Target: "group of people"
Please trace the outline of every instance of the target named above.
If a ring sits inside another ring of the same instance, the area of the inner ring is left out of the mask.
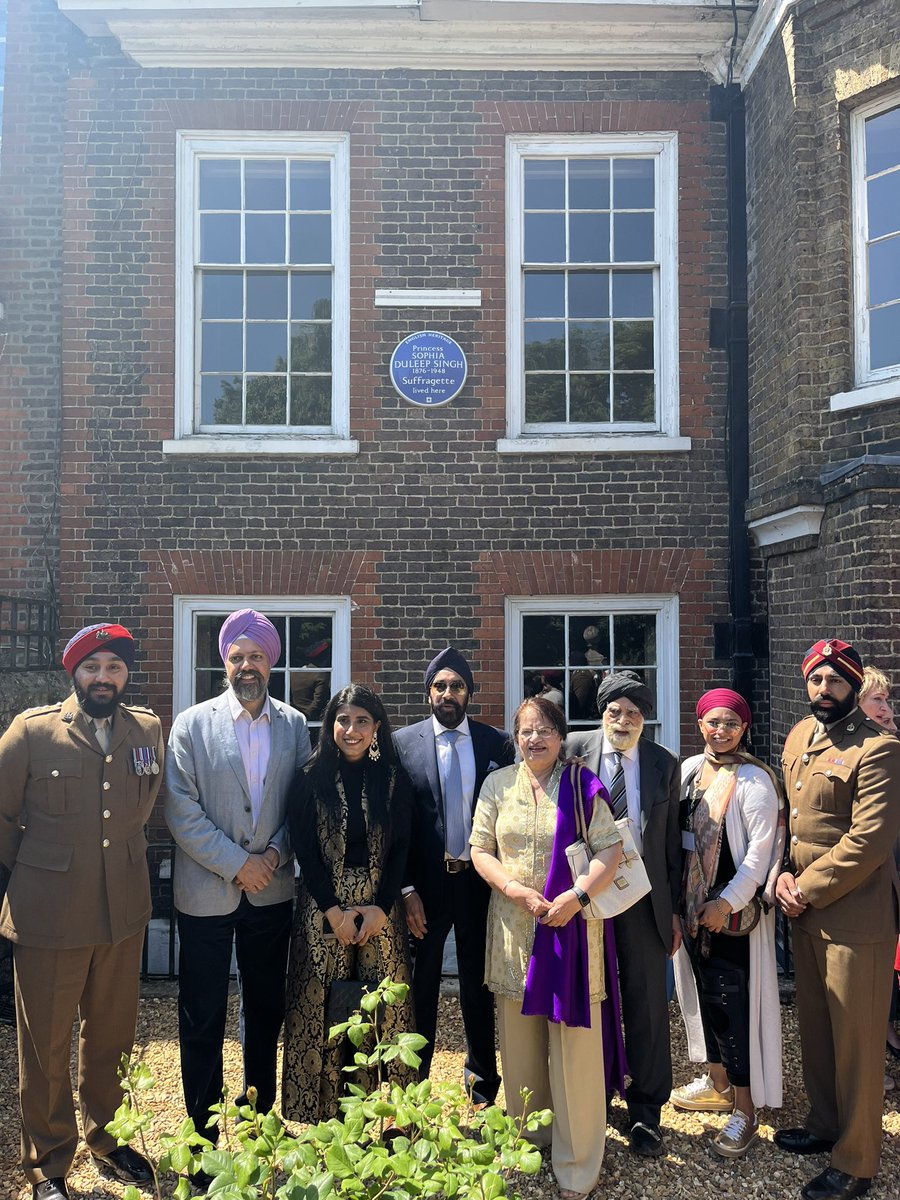
[[[637,673],[607,670],[597,676],[598,727],[571,733],[551,687],[525,699],[514,715],[512,736],[467,716],[476,681],[464,656],[449,646],[424,671],[427,718],[395,732],[376,692],[352,683],[327,701],[314,751],[304,714],[268,695],[268,677],[282,652],[278,631],[262,613],[244,609],[226,618],[218,641],[227,683],[224,693],[177,715],[165,752],[159,721],[150,711],[121,703],[135,654],[131,633],[115,623],[92,625],[71,639],[62,657],[75,689],[65,702],[21,713],[0,740],[0,858],[11,872],[0,929],[14,944],[23,1164],[35,1200],[63,1200],[78,1138],[67,1068],[72,1021],[80,1018],[78,1090],[85,1140],[100,1169],[127,1183],[150,1183],[151,1167],[132,1146],[117,1146],[105,1127],[119,1103],[118,1063],[134,1039],[142,939],[151,910],[144,827],[164,777],[165,817],[175,843],[174,898],[179,939],[179,1039],[185,1108],[199,1130],[216,1142],[231,956],[237,959],[244,1077],[237,1103],[275,1104],[279,1037],[283,1028],[282,1113],[288,1121],[315,1122],[338,1114],[347,1048],[327,1035],[344,987],[390,978],[412,984],[407,1001],[384,1013],[384,1032],[414,1028],[427,1039],[419,1075],[431,1071],[445,941],[454,930],[466,1047],[464,1079],[474,1104],[495,1102],[501,1081],[495,1054],[495,1014],[507,1111],[549,1106],[554,1122],[533,1136],[547,1145],[563,1200],[585,1197],[597,1185],[604,1155],[607,1098],[620,1091],[627,1107],[630,1151],[651,1159],[666,1153],[661,1107],[729,1114],[710,1147],[724,1158],[740,1158],[759,1137],[756,1107],[781,1105],[781,1031],[775,956],[775,908],[791,920],[800,1033],[809,1110],[804,1127],[777,1131],[776,1145],[797,1154],[831,1153],[831,1164],[801,1190],[806,1200],[847,1200],[868,1190],[880,1156],[883,1039],[888,1017],[900,889],[893,850],[900,826],[900,742],[891,734],[886,677],[867,680],[858,652],[837,638],[815,643],[801,664],[812,713],[790,731],[777,775],[748,750],[752,715],[747,699],[727,687],[705,692],[696,707],[701,752],[683,761],[642,734],[655,700]],[[650,890],[611,920],[593,916],[592,901],[619,879],[624,840],[635,844]],[[698,1078],[674,1087],[666,984],[671,958],[691,1057],[707,1064]],[[582,827],[588,852],[574,879],[568,854]],[[395,1061],[392,1078],[407,1083],[412,1072]]]

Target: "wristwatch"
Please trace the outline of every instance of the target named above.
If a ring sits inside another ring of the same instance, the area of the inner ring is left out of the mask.
[[[577,885],[573,885],[572,889],[582,908],[587,907],[591,902],[591,896]]]

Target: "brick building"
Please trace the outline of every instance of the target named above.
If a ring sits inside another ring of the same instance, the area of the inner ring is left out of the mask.
[[[896,585],[887,578],[897,466],[889,461],[900,355],[882,348],[860,373],[853,323],[874,330],[873,313],[854,300],[864,268],[852,256],[867,182],[850,150],[884,112],[894,149],[900,51],[889,2],[724,5],[711,0],[658,0],[650,4],[516,0],[177,3],[163,0],[9,0],[9,46],[0,185],[6,218],[1,250],[5,348],[0,415],[11,446],[0,501],[4,561],[0,592],[53,598],[64,634],[112,609],[141,639],[134,691],[165,717],[220,686],[214,639],[224,612],[251,603],[281,621],[287,650],[273,687],[308,708],[353,676],[374,683],[401,725],[422,715],[422,666],[449,639],[470,654],[481,689],[472,710],[500,724],[542,677],[562,687],[574,723],[595,722],[591,691],[602,666],[637,666],[656,689],[653,735],[675,750],[696,745],[693,702],[706,686],[736,678],[767,711],[770,652],[775,735],[801,710],[796,665],[813,631],[848,630],[875,659],[897,666]],[[422,329],[451,337],[467,360],[463,390],[445,405],[416,405],[398,395],[388,373],[396,345]],[[825,511],[820,531],[784,525],[793,512]],[[743,193],[742,98],[746,97],[750,204]],[[750,376],[747,372],[745,221],[749,220]]]

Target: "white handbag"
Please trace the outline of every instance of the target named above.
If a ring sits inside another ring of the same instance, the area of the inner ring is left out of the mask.
[[[623,841],[623,854],[612,882],[580,910],[585,919],[606,919],[621,914],[650,892],[651,886],[643,861],[636,848],[629,820],[624,817],[615,823]],[[574,799],[576,830],[579,838],[565,849],[573,881],[586,874],[593,856],[590,849],[583,805],[581,782],[581,768],[574,764],[570,768]],[[604,803],[599,794],[595,802]]]

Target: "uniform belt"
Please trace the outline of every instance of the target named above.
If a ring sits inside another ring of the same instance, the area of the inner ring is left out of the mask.
[[[448,859],[443,860],[446,873],[454,874],[462,872],[468,869],[471,865],[468,860],[458,859]]]

